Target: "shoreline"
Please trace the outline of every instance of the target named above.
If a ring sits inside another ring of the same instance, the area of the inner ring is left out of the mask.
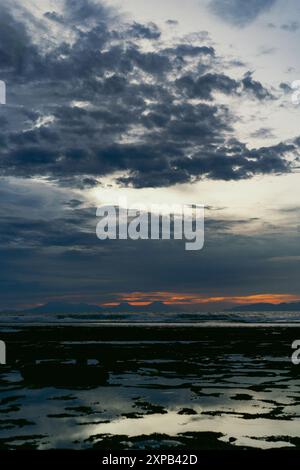
[[[208,322],[156,322],[148,321],[150,322],[126,321],[100,321],[98,322],[94,321],[88,322],[79,320],[75,322],[63,322],[59,321],[45,322],[29,322],[31,321],[21,322],[17,321],[13,322],[0,322],[0,332],[2,327],[41,327],[62,326],[60,327],[69,326],[74,327],[78,326],[89,327],[101,327],[126,328],[130,327],[135,328],[141,327],[152,328],[233,328],[300,328],[300,322],[293,323],[291,322],[245,322],[226,322],[222,321]]]

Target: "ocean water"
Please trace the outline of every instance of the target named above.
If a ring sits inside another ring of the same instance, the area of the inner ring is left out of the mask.
[[[300,447],[300,367],[291,363],[292,341],[300,338],[298,321],[289,314],[288,323],[284,325],[279,314],[274,322],[268,313],[263,315],[263,322],[254,322],[254,316],[249,316],[246,324],[238,316],[228,322],[221,317],[210,319],[204,316],[201,322],[174,322],[174,318],[164,322],[149,323],[111,322],[101,323],[93,321],[81,323],[59,319],[56,324],[24,321],[3,322],[0,328],[0,337],[7,343],[7,366],[0,366],[0,449],[88,449],[92,448],[119,449],[190,449],[291,448]]]
[[[195,313],[177,312],[159,313],[155,312],[139,313],[112,313],[90,314],[89,313],[73,314],[64,313],[56,314],[29,314],[11,313],[7,314],[3,313],[0,314],[0,323],[60,323],[92,322],[96,322],[139,323],[179,323],[198,323],[213,324],[221,326],[224,324],[235,323],[247,324],[248,323],[254,324],[271,323],[295,324],[300,323],[300,312],[270,311],[264,312],[260,311],[256,312],[234,312],[226,311],[224,312],[201,312]]]

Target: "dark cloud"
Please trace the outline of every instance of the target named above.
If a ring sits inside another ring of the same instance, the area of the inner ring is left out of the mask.
[[[215,51],[213,47],[203,46],[196,46],[189,44],[178,44],[177,46],[170,48],[165,49],[165,52],[177,57],[194,57],[202,55],[207,55],[213,57],[215,56]]]
[[[189,75],[183,76],[176,81],[177,86],[183,90],[191,99],[196,97],[207,100],[212,100],[213,98],[212,94],[216,91],[231,95],[242,95],[245,93],[251,93],[257,100],[273,99],[273,96],[260,82],[253,80],[252,75],[249,71],[241,80],[235,80],[223,74],[209,73],[203,75],[195,80],[193,76]]]
[[[252,133],[251,132],[251,137],[265,139],[274,138],[275,136],[272,129],[270,128],[263,127],[259,129]]]
[[[281,25],[281,29],[282,29],[289,32],[295,32],[300,29],[300,25],[298,21],[291,21],[287,23]]]
[[[63,14],[64,22],[68,25],[72,24],[81,27],[85,25],[98,24],[102,21],[107,21],[111,14],[111,10],[103,3],[98,2],[91,0],[64,0],[63,4],[64,6],[63,10]]]
[[[5,5],[0,5],[1,24],[0,31],[0,69],[3,80],[7,76],[8,72],[13,71],[14,75],[18,75],[30,67],[35,68],[39,65],[39,54],[37,48],[32,44],[32,40],[27,32],[25,24],[18,20],[12,16]]]
[[[118,21],[116,28],[114,12],[98,2],[66,0],[61,11],[48,13],[47,20],[54,21],[63,34],[66,30],[73,39],[54,42],[50,47],[35,43],[27,26],[15,19],[13,14],[6,12],[8,27],[1,30],[3,44],[9,43],[2,51],[7,55],[0,68],[4,79],[8,81],[13,107],[0,110],[6,126],[0,153],[0,171],[3,176],[11,175],[28,178],[40,176],[56,181],[63,186],[71,185],[78,188],[95,186],[103,176],[111,175],[118,171],[120,184],[140,187],[163,186],[192,181],[202,178],[227,179],[249,178],[257,174],[285,172],[290,171],[290,163],[286,156],[293,150],[284,144],[276,146],[277,154],[273,156],[273,149],[258,149],[254,156],[253,151],[234,137],[233,124],[238,117],[231,113],[230,107],[218,103],[216,97],[219,93],[243,100],[251,99],[263,102],[274,99],[272,93],[248,72],[238,79],[220,72],[221,61],[214,48],[201,37],[179,42],[168,47],[157,41],[161,33],[156,25],[134,23],[130,25]],[[140,46],[140,38],[156,46],[149,51]]]
[[[247,72],[242,80],[243,89],[248,92],[253,94],[258,100],[272,99],[274,98],[272,94],[259,82],[253,79],[252,74],[251,72]]]
[[[166,21],[166,25],[167,24],[171,26],[175,26],[178,25],[178,22],[179,21],[170,19]]]
[[[279,84],[281,85],[279,86],[281,90],[285,93],[291,93],[293,91],[292,87],[287,83],[283,82]]]
[[[237,26],[245,26],[253,21],[262,13],[269,10],[276,2],[276,0],[210,0],[209,7],[212,12],[218,16],[223,20]]]
[[[180,159],[176,162],[177,167],[186,169],[190,175],[202,175],[211,179],[234,180],[249,178],[256,174],[267,174],[272,173],[277,174],[290,171],[290,164],[286,161],[282,159],[282,155],[295,151],[296,145],[289,145],[281,144],[269,147],[259,149],[249,150],[243,145],[238,142],[230,142],[226,146],[221,146],[211,151],[201,152],[192,159],[188,160]]]
[[[136,22],[134,22],[131,26],[128,31],[128,33],[132,35],[132,37],[145,39],[159,39],[161,35],[161,33],[158,27],[153,23],[149,23],[146,25],[141,24]]]
[[[64,23],[64,17],[56,12],[54,11],[51,12],[49,11],[44,14],[44,15],[46,18],[52,21],[62,24]]]
[[[267,26],[268,28],[273,29],[279,28],[285,31],[290,32],[295,32],[299,30],[300,26],[299,22],[294,20],[292,20],[282,24],[281,25],[277,25],[273,23],[268,23]]]

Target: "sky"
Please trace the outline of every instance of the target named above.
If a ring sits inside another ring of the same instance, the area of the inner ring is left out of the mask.
[[[0,80],[6,81],[7,103],[0,106],[0,216],[1,220],[0,243],[0,309],[22,309],[52,301],[83,302],[102,304],[123,302],[140,303],[155,301],[182,305],[183,309],[216,310],[232,305],[268,301],[275,302],[300,300],[299,278],[300,270],[300,191],[299,187],[300,107],[293,99],[292,83],[300,78],[300,57],[297,49],[300,39],[300,4],[295,0],[188,0],[106,0],[33,0],[5,2],[0,0]],[[201,204],[205,206],[205,242],[202,251],[186,251],[182,240],[99,240],[96,236],[96,208],[102,204],[116,204],[120,196],[126,196],[131,203]]]

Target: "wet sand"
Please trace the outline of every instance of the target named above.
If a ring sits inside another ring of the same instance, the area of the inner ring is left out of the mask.
[[[115,449],[191,449],[292,448],[300,447],[300,366],[291,364],[292,342],[300,337],[300,327],[266,326],[248,326],[196,327],[192,325],[108,325],[94,324],[22,326],[1,325],[0,338],[7,343],[7,365],[0,368],[0,449],[87,449],[92,448]]]

